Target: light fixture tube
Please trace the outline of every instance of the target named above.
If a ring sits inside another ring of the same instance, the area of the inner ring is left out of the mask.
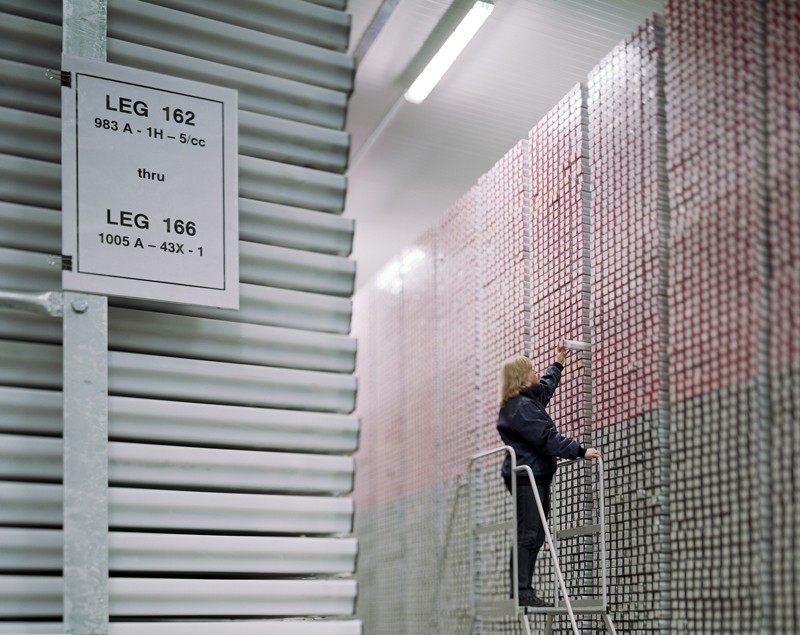
[[[418,105],[426,98],[448,69],[493,11],[494,7],[492,2],[477,1],[451,35],[406,92],[404,96],[407,101]]]

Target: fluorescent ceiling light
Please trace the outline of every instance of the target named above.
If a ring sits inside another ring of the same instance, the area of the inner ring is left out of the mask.
[[[492,12],[495,6],[490,2],[477,1],[472,8],[404,95],[406,100],[415,104],[419,104],[425,99]]]
[[[426,257],[426,253],[423,249],[415,247],[405,252],[401,255],[395,258],[382,268],[376,277],[376,284],[379,289],[388,291],[393,294],[399,294],[402,290],[403,277],[413,271],[418,263],[424,261]]]

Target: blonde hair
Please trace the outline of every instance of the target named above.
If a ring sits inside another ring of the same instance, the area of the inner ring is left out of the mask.
[[[523,390],[531,385],[529,374],[532,369],[532,364],[529,358],[522,356],[517,356],[507,360],[502,364],[501,371],[500,403],[502,404],[516,396]]]

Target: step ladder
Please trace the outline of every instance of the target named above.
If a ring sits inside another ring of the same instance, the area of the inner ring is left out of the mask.
[[[551,495],[551,518],[548,524],[536,486],[532,488],[545,532],[545,541],[551,557],[554,583],[554,603],[548,607],[520,607],[517,574],[518,552],[517,536],[516,479],[512,479],[512,495],[508,496],[499,474],[499,468],[495,456],[509,454],[513,474],[525,471],[531,483],[536,481],[529,466],[517,466],[515,452],[511,446],[503,446],[473,455],[470,461],[469,472],[470,529],[472,586],[471,611],[473,622],[482,617],[518,616],[525,635],[531,635],[529,616],[545,615],[545,635],[551,635],[556,616],[568,616],[573,635],[580,635],[576,617],[592,615],[601,617],[608,634],[617,635],[608,607],[608,593],[605,527],[605,501],[603,463],[601,459],[592,461],[595,482],[592,490],[596,512],[596,521],[564,528],[559,526],[558,487],[555,478]],[[600,594],[588,598],[577,600],[570,598],[559,561],[557,549],[560,542],[582,537],[591,537],[596,543],[600,568]],[[510,545],[512,574],[508,570],[508,564],[498,567],[497,561],[498,545]],[[504,509],[498,518],[497,499],[501,495],[505,497]],[[560,462],[560,469],[576,463],[580,460]],[[509,598],[509,575],[513,583]]]

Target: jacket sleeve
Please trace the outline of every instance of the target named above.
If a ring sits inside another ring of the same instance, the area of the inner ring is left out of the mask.
[[[550,456],[571,459],[582,457],[584,453],[582,446],[576,441],[560,434],[553,424],[538,419],[528,411],[522,413],[525,423],[518,428],[519,435],[526,444],[538,453]]]
[[[561,370],[564,368],[558,362],[549,367],[542,373],[539,383],[543,390],[541,392],[541,400],[543,405],[547,405],[547,404],[554,393],[561,379]]]
[[[575,459],[582,456],[585,452],[579,443],[572,439],[565,437],[558,432],[555,426],[547,426],[542,435],[542,446],[546,455],[568,459]]]

